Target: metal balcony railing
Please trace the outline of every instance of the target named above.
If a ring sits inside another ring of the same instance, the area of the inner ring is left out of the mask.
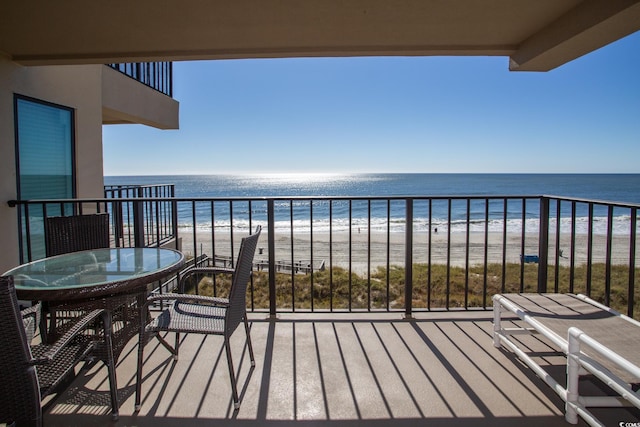
[[[172,81],[172,70],[173,72],[172,62],[146,62],[142,63],[114,63],[106,65],[168,96],[172,97],[173,82]]]
[[[637,205],[547,196],[470,196],[242,198],[175,198],[173,186],[106,187],[104,199],[11,201],[9,205],[17,207],[22,226],[21,255],[24,262],[44,256],[43,218],[61,213],[108,212],[111,217],[113,246],[149,246],[175,244],[190,258],[218,265],[230,266],[239,247],[239,238],[250,234],[257,224],[263,225],[263,233],[255,259],[255,271],[250,298],[251,310],[271,313],[301,311],[400,311],[409,316],[415,311],[488,308],[493,294],[500,292],[566,292],[583,293],[631,316],[640,314],[636,298]]]
[[[105,204],[105,212],[111,213],[113,225],[113,240],[119,245],[130,247],[140,247],[161,246],[174,238],[177,232],[176,226],[177,222],[173,215],[177,213],[173,208],[173,204],[167,201],[162,202],[157,199],[173,198],[175,194],[175,186],[171,184],[162,184],[158,185],[108,185],[104,187],[105,199],[117,199],[110,204]],[[138,202],[139,199],[149,199],[145,202]]]

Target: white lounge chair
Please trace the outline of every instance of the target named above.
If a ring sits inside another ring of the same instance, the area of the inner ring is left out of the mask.
[[[503,294],[493,296],[494,322],[494,345],[499,348],[503,345],[511,350],[557,393],[565,402],[565,419],[575,425],[580,415],[591,426],[604,425],[586,408],[593,407],[609,407],[634,406],[640,409],[640,393],[636,390],[640,380],[640,323],[583,295],[565,294]],[[566,387],[558,382],[527,353],[513,336],[538,332],[549,340],[557,349],[565,354],[567,359],[567,376]],[[592,374],[612,389],[617,396],[588,396],[580,395],[578,384],[581,375]],[[504,327],[503,313],[513,313],[522,321],[518,324],[509,321],[509,327]]]

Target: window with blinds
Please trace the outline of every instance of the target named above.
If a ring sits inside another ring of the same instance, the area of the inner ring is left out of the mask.
[[[18,195],[19,199],[71,198],[75,196],[74,183],[74,135],[73,110],[68,108],[21,97],[16,97],[16,117],[18,165]]]
[[[74,109],[16,95],[14,99],[16,140],[17,184],[17,195],[20,200],[39,199],[62,199],[75,197],[74,122]],[[37,259],[44,256],[44,243],[43,220],[45,212],[32,209],[28,212],[29,218],[21,218],[21,230],[25,234],[27,223],[30,229],[32,253],[30,258]],[[58,204],[47,205],[46,217],[64,214],[71,214],[72,206],[62,206]]]

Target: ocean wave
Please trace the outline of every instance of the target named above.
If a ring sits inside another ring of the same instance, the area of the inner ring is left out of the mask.
[[[406,221],[402,218],[370,218],[355,217],[353,218],[334,218],[330,221],[326,218],[319,218],[312,221],[308,219],[280,220],[275,221],[274,225],[276,232],[291,232],[292,227],[295,232],[308,233],[312,231],[317,232],[346,232],[350,229],[354,232],[365,232],[369,230],[373,232],[380,232],[403,233],[406,229]],[[413,225],[414,232],[426,232],[430,229],[442,233],[482,233],[486,231],[490,233],[521,233],[523,229],[522,219],[507,219],[506,225],[504,219],[491,219],[487,221],[478,219],[470,220],[454,220],[450,221],[440,218],[422,218],[414,218]],[[267,220],[258,220],[236,219],[232,220],[215,220],[214,225],[216,230],[230,229],[232,223],[234,230],[248,230],[258,225],[266,229],[267,225]],[[630,235],[631,218],[627,215],[613,217],[611,229],[613,235]],[[591,232],[596,235],[607,235],[609,226],[607,217],[593,217],[591,224]],[[577,217],[575,221],[575,233],[579,235],[586,235],[589,231],[589,217]],[[535,233],[539,231],[540,222],[538,218],[527,218],[524,223],[524,231],[528,233]],[[571,218],[561,218],[559,228],[560,234],[571,234],[573,226]],[[202,221],[197,223],[196,230],[201,231],[211,231],[212,221]],[[549,228],[552,233],[559,229],[556,217],[549,220]],[[192,229],[192,222],[179,222],[179,229]]]

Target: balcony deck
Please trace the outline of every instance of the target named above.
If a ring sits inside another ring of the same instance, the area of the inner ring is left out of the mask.
[[[82,372],[64,393],[55,400],[45,414],[45,426],[89,425],[96,426],[279,426],[386,426],[400,427],[417,425],[460,426],[565,426],[562,401],[511,353],[492,347],[492,312],[468,310],[420,313],[410,320],[403,319],[401,313],[311,313],[281,314],[274,320],[261,313],[250,313],[252,337],[256,355],[256,368],[251,370],[241,328],[234,334],[232,342],[242,401],[240,410],[234,414],[231,398],[229,378],[221,337],[184,335],[180,358],[176,363],[155,339],[146,346],[145,353],[142,409],[136,416],[133,412],[135,367],[137,355],[135,339],[130,342],[117,366],[121,408],[119,422],[111,422],[106,369],[100,363]],[[563,377],[565,360],[536,337],[529,337],[529,347],[543,358],[550,374]],[[595,411],[607,425],[617,425],[621,422],[637,422],[640,418],[638,411],[608,409]],[[580,386],[596,388],[587,381]]]

